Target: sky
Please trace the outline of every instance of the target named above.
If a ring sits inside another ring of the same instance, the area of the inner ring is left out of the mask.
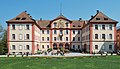
[[[60,4],[62,4],[62,14],[66,17],[71,20],[79,20],[77,19],[82,18],[84,20],[89,20],[91,17],[91,15],[95,15],[96,14],[96,10],[99,10],[105,14],[109,17],[119,22],[120,22],[120,0],[0,0],[0,22],[5,29],[7,26],[6,21],[11,19],[15,17],[21,13],[21,12],[26,11],[35,19],[38,20],[41,18],[44,20],[51,20],[55,18],[60,15]],[[120,26],[120,23],[118,23],[117,26]]]

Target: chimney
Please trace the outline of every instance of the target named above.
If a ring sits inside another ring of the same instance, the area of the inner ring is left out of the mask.
[[[29,13],[28,15],[30,15]]]
[[[79,18],[79,21],[83,20],[81,19],[83,18]]]
[[[91,15],[91,19],[92,18],[95,16]]]
[[[97,10],[97,13],[99,13],[99,10]]]
[[[27,12],[26,9],[25,12]]]
[[[40,21],[42,21],[42,18],[40,18]]]

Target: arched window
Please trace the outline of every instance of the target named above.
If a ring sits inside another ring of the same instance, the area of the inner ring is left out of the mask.
[[[59,45],[59,48],[62,48],[63,46],[63,44],[61,42]]]
[[[65,45],[65,49],[69,49],[69,44],[67,42]]]
[[[55,42],[53,45],[53,49],[57,49],[57,44]]]

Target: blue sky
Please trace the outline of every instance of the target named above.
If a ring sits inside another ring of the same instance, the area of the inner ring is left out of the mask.
[[[120,0],[0,0],[0,23],[4,26],[2,27],[7,27],[7,25],[5,21],[13,18],[22,12],[26,10],[27,10],[27,11],[31,16],[37,20],[41,18],[46,20],[50,20],[56,18],[60,13],[60,3],[62,3],[62,11],[63,15],[67,17],[68,19],[75,20],[80,19],[78,18],[82,17],[82,19],[86,20],[90,19],[91,15],[95,15],[97,9],[101,11],[107,15],[108,16],[114,19],[115,20],[120,21]],[[119,26],[120,24],[116,25]]]

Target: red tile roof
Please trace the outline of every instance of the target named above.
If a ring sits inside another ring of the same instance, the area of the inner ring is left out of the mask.
[[[34,22],[36,20],[32,19],[32,17],[30,15],[25,12],[23,12],[17,16],[16,17],[12,19],[7,21],[8,22]]]
[[[104,14],[102,12],[98,11],[97,14],[90,19],[89,22],[118,22],[110,18]]]

